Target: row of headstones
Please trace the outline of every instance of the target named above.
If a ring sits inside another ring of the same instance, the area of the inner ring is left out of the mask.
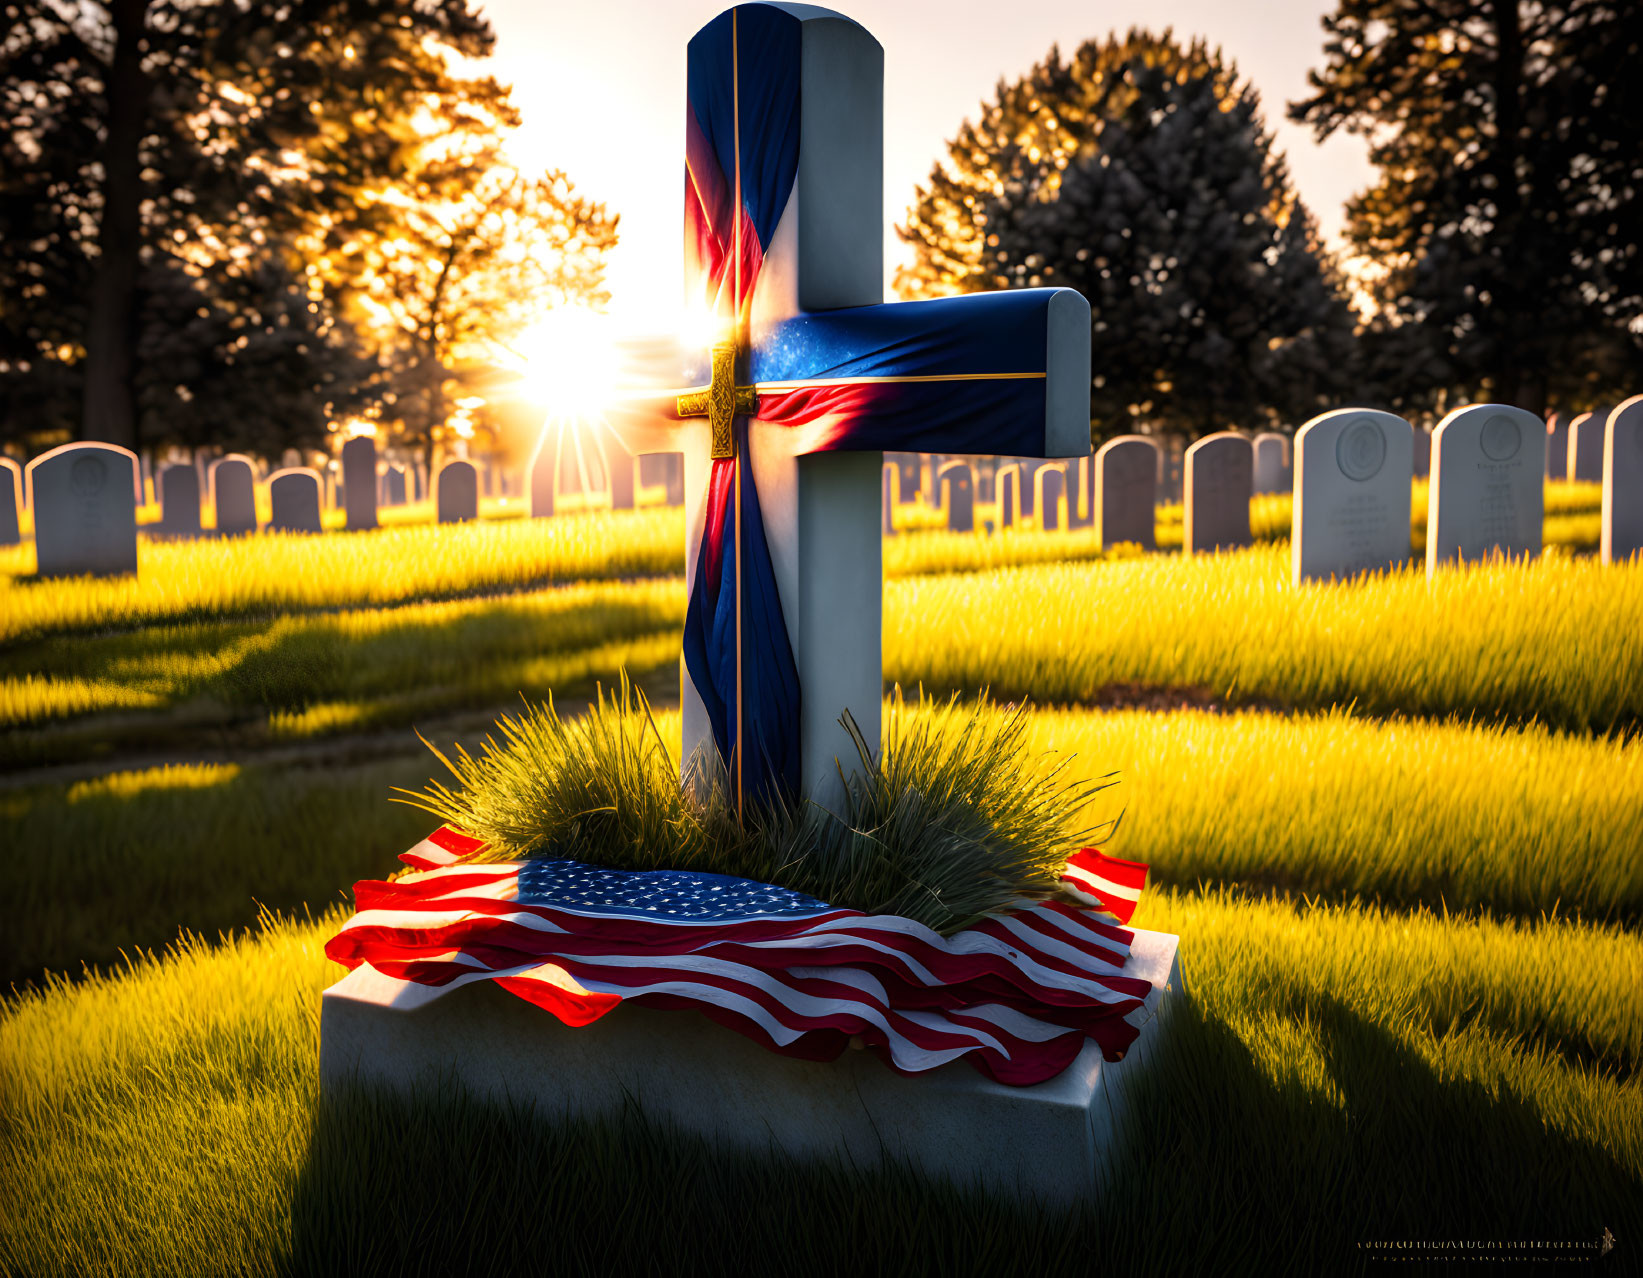
[[[132,452],[110,445],[83,443],[62,446],[36,458],[24,469],[11,459],[0,457],[0,546],[21,541],[21,516],[26,504],[34,509],[39,573],[44,576],[133,572],[136,564],[136,508],[144,502],[144,465]],[[655,488],[669,505],[683,505],[683,465],[679,455],[601,457],[597,473],[562,482],[560,449],[532,461],[532,515],[553,515],[558,495],[595,489],[617,509],[634,507],[635,478]],[[403,505],[407,496],[407,470],[390,464],[379,476],[374,440],[359,436],[343,445],[340,490],[348,529],[376,528],[378,505]],[[256,464],[248,456],[232,455],[213,460],[205,474],[218,536],[233,536],[257,531]],[[327,478],[315,469],[292,465],[267,475],[272,531],[320,533]],[[158,536],[186,537],[202,535],[200,470],[190,463],[162,467],[155,483],[162,518],[147,531]],[[481,471],[470,461],[454,460],[441,467],[433,483],[438,522],[460,522],[477,518]],[[132,479],[132,499],[126,503],[121,475]],[[425,482],[419,470],[410,480],[419,496]]]
[[[19,511],[25,495],[33,513],[38,575],[42,577],[134,573],[137,567],[137,508],[140,498],[141,473],[137,455],[123,448],[98,442],[62,445],[32,460],[24,472],[10,459],[0,458],[0,546],[19,542]],[[292,467],[272,472],[268,481],[272,531],[304,533],[322,532],[322,476],[312,468]],[[231,455],[214,461],[209,472],[219,535],[249,534],[258,528],[254,494],[254,470],[250,459]],[[458,522],[478,518],[479,474],[473,463],[459,459],[442,465],[435,481],[439,522]],[[164,532],[199,532],[199,493],[195,468],[185,465],[166,468],[160,475],[165,515],[159,527]]]
[[[1553,412],[1546,418],[1547,444],[1546,476],[1550,479],[1586,482],[1602,482],[1604,477],[1606,438],[1615,407],[1602,407],[1586,413]]]
[[[1442,563],[1495,555],[1536,555],[1541,549],[1547,449],[1556,446],[1555,428],[1519,408],[1484,404],[1455,409],[1430,434],[1387,412],[1347,409],[1324,414],[1303,426],[1294,439],[1293,570],[1296,581],[1345,577],[1407,563],[1411,550],[1411,481],[1429,468],[1427,572]],[[1055,530],[1064,498],[1069,528],[1095,526],[1102,547],[1128,542],[1154,550],[1154,512],[1165,452],[1151,437],[1125,436],[1106,443],[1091,457],[1036,468],[1006,459],[991,476],[999,527],[1011,527],[1021,513],[1037,510],[1040,529]],[[1189,554],[1251,545],[1249,503],[1258,487],[1262,440],[1226,431],[1203,438],[1184,451],[1184,548]],[[1603,483],[1601,553],[1604,563],[1624,560],[1643,550],[1643,395],[1608,412],[1586,431],[1601,444],[1598,476]],[[912,490],[934,497],[951,531],[975,531],[978,473],[968,460],[889,453],[883,471],[883,531],[894,534],[894,510]]]
[[[1061,525],[1059,505],[1039,499],[1038,494],[1047,485],[1058,501],[1063,495],[1067,503],[1067,528],[1091,526],[1095,477],[1091,458],[1073,459],[1063,462],[1031,458],[1000,458],[992,467],[974,465],[966,459],[946,459],[942,455],[886,453],[885,502],[900,506],[921,495],[932,510],[948,509],[940,476],[955,465],[971,465],[969,491],[975,495],[972,503],[965,505],[963,484],[958,508],[950,512],[950,528],[974,528],[974,502],[997,503],[997,527],[1014,527],[1018,517],[1041,512],[1039,527],[1052,531]],[[1254,494],[1284,494],[1292,489],[1292,439],[1276,432],[1260,432],[1251,439]],[[1156,504],[1180,503],[1183,499],[1183,471],[1188,442],[1180,436],[1120,436],[1124,442],[1152,443],[1155,474],[1152,492]],[[1413,440],[1413,472],[1416,477],[1427,477],[1431,450],[1431,433],[1418,429]],[[887,513],[884,525],[886,533],[893,533],[893,521]]]

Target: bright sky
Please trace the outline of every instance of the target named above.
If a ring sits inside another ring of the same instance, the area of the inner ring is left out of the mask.
[[[1363,142],[1338,135],[1320,148],[1306,129],[1283,122],[1283,103],[1306,93],[1306,71],[1322,62],[1321,15],[1335,7],[1331,0],[871,0],[848,0],[845,12],[870,30],[885,48],[885,224],[887,276],[905,252],[891,230],[962,120],[974,117],[1000,78],[1016,79],[1058,42],[1066,53],[1087,39],[1133,26],[1172,27],[1180,39],[1203,34],[1253,80],[1299,191],[1331,238],[1339,233],[1344,199],[1371,180]],[[499,38],[491,69],[513,88],[525,121],[516,153],[528,165],[563,169],[580,190],[621,213],[621,241],[611,260],[612,312],[625,326],[650,331],[670,327],[681,297],[683,132],[686,42],[727,4],[717,0],[482,0]]]

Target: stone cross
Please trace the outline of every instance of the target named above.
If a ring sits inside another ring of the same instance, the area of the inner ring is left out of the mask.
[[[857,753],[838,719],[848,709],[871,746],[878,746],[881,696],[881,469],[884,450],[1062,457],[1088,454],[1089,306],[1071,289],[1039,289],[886,305],[882,303],[882,48],[865,29],[839,14],[805,4],[751,4],[729,10],[704,27],[689,43],[686,136],[686,292],[718,335],[693,356],[679,391],[623,396],[608,419],[631,452],[683,452],[687,495],[687,614],[682,682],[685,760],[710,749],[725,763],[738,798],[775,787],[832,805],[840,798],[835,759],[849,771]]]

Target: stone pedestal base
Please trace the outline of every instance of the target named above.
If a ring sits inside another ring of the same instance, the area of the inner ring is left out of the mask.
[[[431,1001],[404,994],[367,965],[324,992],[322,1013],[321,1080],[326,1089],[363,1083],[410,1093],[455,1077],[472,1093],[533,1104],[538,1113],[594,1116],[613,1113],[632,1100],[646,1116],[723,1144],[761,1152],[775,1148],[801,1158],[832,1158],[860,1167],[900,1161],[930,1175],[1056,1206],[1091,1200],[1105,1159],[1125,1137],[1126,1091],[1162,1048],[1170,996],[1178,984],[1176,936],[1137,930],[1129,967],[1154,986],[1144,1008],[1131,1015],[1143,1032],[1122,1063],[1107,1064],[1093,1043],[1058,1077],[1030,1087],[1009,1087],[988,1080],[962,1060],[912,1078],[896,1074],[868,1051],[850,1051],[831,1063],[783,1058],[695,1012],[619,1007],[588,1027],[569,1029],[549,1014],[486,982],[463,987]]]

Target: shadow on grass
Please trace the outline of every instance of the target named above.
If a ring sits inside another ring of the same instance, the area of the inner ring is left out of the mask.
[[[57,791],[0,804],[0,815],[24,855],[0,858],[0,898],[9,905],[9,920],[0,930],[0,985],[119,962],[122,952],[165,946],[185,930],[209,936],[256,922],[260,906],[290,914],[345,903],[354,882],[398,869],[397,855],[423,837],[432,824],[425,815],[388,800],[394,785],[418,785],[436,770],[421,754],[352,768],[226,771],[200,787],[136,786],[129,790]]]
[[[1311,1024],[1338,1097],[1293,1073],[1276,1079],[1231,1027],[1209,1017],[1182,995],[1152,1073],[1133,1081],[1133,1133],[1100,1201],[1066,1216],[955,1190],[902,1169],[865,1171],[719,1153],[704,1141],[648,1125],[637,1113],[599,1122],[548,1122],[526,1111],[489,1108],[453,1091],[415,1103],[380,1092],[353,1092],[323,1102],[293,1203],[291,1273],[304,1274],[590,1273],[977,1274],[1256,1274],[1353,1272],[1373,1267],[1358,1244],[1384,1238],[1587,1238],[1608,1229],[1635,1239],[1643,1180],[1610,1152],[1552,1131],[1532,1098],[1437,1074],[1407,1043],[1338,1002],[1315,1006]]]

